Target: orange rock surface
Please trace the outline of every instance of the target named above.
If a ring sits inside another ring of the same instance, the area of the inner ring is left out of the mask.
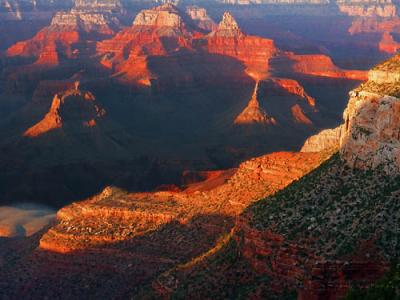
[[[257,81],[255,87],[252,97],[245,109],[235,118],[234,124],[239,125],[259,124],[270,125],[275,125],[277,121],[273,118],[268,116],[266,112],[261,108],[259,102],[257,98],[258,89],[259,85],[259,81]]]
[[[379,44],[379,50],[383,52],[392,53],[392,54],[397,52],[400,48],[400,43],[396,42],[391,34],[387,32],[384,32],[381,40]]]
[[[40,248],[57,252],[68,252],[87,249],[97,249],[104,252],[115,243],[124,241],[128,242],[136,236],[142,236],[172,222],[178,222],[182,224],[190,224],[196,216],[218,214],[233,216],[239,213],[251,203],[284,187],[318,166],[324,158],[322,154],[310,153],[286,153],[282,152],[264,156],[242,163],[236,173],[225,182],[209,190],[204,190],[200,184],[192,187],[185,192],[165,192],[128,194],[113,188],[107,188],[100,194],[84,202],[75,203],[60,210],[57,215],[59,223],[43,236],[40,243]],[[209,232],[211,234],[223,231],[225,226],[218,225],[220,229]],[[157,252],[156,245],[147,244],[150,249]],[[207,221],[201,226],[208,226]],[[190,247],[186,252],[191,253]]]
[[[297,55],[289,53],[288,57],[293,63],[292,69],[296,72],[315,76],[319,76],[337,78],[344,78],[363,81],[367,79],[367,71],[343,70],[336,66],[335,66],[330,57],[322,54],[314,55]]]

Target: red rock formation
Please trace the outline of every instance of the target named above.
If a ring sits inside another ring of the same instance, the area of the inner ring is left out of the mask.
[[[79,85],[77,83],[75,88],[55,95],[49,111],[42,120],[24,132],[24,136],[29,137],[36,137],[55,129],[60,128],[69,123],[77,123],[81,126],[92,127],[96,125],[96,119],[103,116],[106,112],[94,103],[95,99],[93,95],[89,92],[82,92],[78,89]]]
[[[292,115],[295,121],[296,122],[308,125],[312,125],[312,121],[306,116],[299,104],[296,104],[291,107],[291,109]]]
[[[36,62],[37,64],[54,66],[52,65],[58,65],[59,61],[59,52],[62,48],[62,53],[68,57],[72,57],[72,45],[80,41],[80,34],[73,30],[60,31],[51,26],[42,30],[34,37],[30,40],[19,42],[7,50],[6,54],[9,56],[14,56],[35,57],[39,59]]]
[[[153,76],[148,68],[148,57],[153,56],[164,56],[175,52],[183,47],[191,48],[191,34],[182,14],[176,7],[171,4],[166,4],[155,8],[142,11],[137,15],[131,27],[122,31],[110,40],[106,40],[97,44],[97,52],[103,56],[101,63],[105,66],[114,68],[115,75],[124,80],[132,82],[137,82],[146,85],[150,85],[150,81]]]
[[[119,26],[118,20],[106,13],[88,11],[87,9],[82,10],[81,4],[78,0],[78,7],[73,8],[70,12],[58,12],[53,18],[51,24],[40,31],[31,39],[17,43],[9,48],[6,52],[6,56],[14,56],[33,57],[37,58],[36,65],[53,66],[58,65],[60,61],[60,54],[64,57],[71,58],[75,57],[79,53],[78,49],[73,49],[76,44],[84,42],[82,35],[91,35],[94,39],[99,35],[112,35],[115,28]]]
[[[213,31],[217,29],[217,25],[208,15],[206,9],[196,6],[188,6],[186,9],[186,13],[189,15],[196,25],[198,27],[205,30],[206,31]]]
[[[350,4],[339,4],[338,6],[340,11],[350,16],[369,17],[375,17],[375,16],[388,18],[397,16],[397,10],[396,5],[391,3],[387,3],[383,2],[382,4],[377,4],[359,5],[358,3]]]
[[[128,194],[115,188],[107,188],[101,193],[83,202],[75,203],[60,210],[57,214],[59,223],[42,237],[39,248],[63,253],[86,249],[103,249],[107,252],[108,245],[118,242],[136,243],[132,238],[154,230],[174,221],[183,224],[190,224],[190,220],[196,216],[218,214],[232,216],[237,214],[254,201],[281,189],[318,166],[325,157],[317,153],[288,153],[282,152],[267,155],[244,162],[233,175],[223,176],[227,181],[220,182],[210,189],[202,185],[192,186],[186,191],[180,193],[174,192],[136,193]],[[207,230],[212,237],[230,228],[229,222],[218,226],[210,226]],[[161,245],[155,245],[149,239],[147,247],[162,254]],[[190,245],[184,244],[186,253],[190,253],[198,244]]]
[[[273,40],[247,35],[242,32],[233,17],[229,13],[225,13],[216,30],[209,35],[207,39],[207,48],[209,52],[228,56],[236,58],[244,63],[247,69],[247,73],[255,79],[262,79],[266,77],[268,73],[269,63],[270,58],[277,53],[277,48],[276,48]]]
[[[367,71],[343,70],[336,66],[332,61],[330,57],[322,54],[314,55],[298,55],[291,53],[287,53],[287,57],[291,63],[288,62],[289,66],[292,62],[291,68],[295,72],[316,76],[330,77],[335,78],[344,78],[363,81],[367,79]]]
[[[392,53],[390,54],[396,53],[400,48],[400,43],[396,42],[391,34],[387,32],[384,32],[381,40],[379,44],[379,50],[383,52]]]
[[[273,117],[269,117],[265,111],[261,108],[259,102],[257,98],[258,89],[259,85],[259,81],[257,81],[254,90],[252,97],[247,106],[235,119],[234,124],[239,125],[259,124],[270,125],[276,125],[276,121]]]
[[[280,78],[274,78],[273,81],[278,86],[286,91],[291,94],[296,95],[306,100],[310,106],[315,107],[315,99],[307,94],[303,87],[302,87],[298,81],[292,79]]]

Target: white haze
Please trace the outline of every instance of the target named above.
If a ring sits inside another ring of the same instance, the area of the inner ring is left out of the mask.
[[[30,236],[40,230],[51,222],[55,217],[55,211],[44,206],[26,203],[27,204],[22,204],[6,206],[0,206],[0,237],[18,237]]]

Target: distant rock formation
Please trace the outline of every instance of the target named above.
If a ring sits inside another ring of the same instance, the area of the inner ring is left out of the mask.
[[[247,106],[235,119],[234,124],[239,125],[261,124],[266,125],[276,125],[276,121],[273,117],[269,117],[265,111],[261,108],[259,102],[257,98],[258,89],[259,85],[259,81],[257,81],[254,90],[252,97]]]
[[[366,5],[361,4],[356,2],[348,4],[346,3],[339,3],[338,5],[340,12],[350,16],[369,17],[377,16],[380,17],[388,18],[397,16],[397,9],[395,4],[389,3],[385,3],[385,1],[381,1],[384,3],[380,4],[370,3]]]
[[[75,88],[56,94],[53,100],[49,111],[42,120],[24,132],[24,136],[29,137],[36,137],[46,133],[55,129],[61,128],[66,125],[92,127],[96,125],[96,120],[104,115],[106,112],[95,103],[95,97],[89,92],[79,90],[79,83],[76,83]]]
[[[392,54],[397,53],[400,48],[400,43],[394,40],[394,39],[391,33],[387,32],[384,32],[381,40],[379,43],[379,50],[383,52],[390,53]]]
[[[301,55],[297,55],[293,53],[286,53],[283,57],[283,59],[289,59],[293,64],[287,63],[295,73],[296,72],[316,76],[330,77],[333,78],[344,78],[358,80],[362,81],[367,79],[367,71],[349,70],[344,70],[340,68],[335,65],[330,57],[326,55],[320,54]]]
[[[203,8],[196,6],[188,6],[186,9],[186,13],[189,15],[196,25],[198,27],[206,31],[212,31],[216,29],[217,28],[217,24],[209,17],[205,8]]]
[[[111,11],[114,11],[109,7],[120,7],[119,0],[109,2],[99,1],[88,3],[84,1],[76,1],[76,5],[70,12],[57,12],[52,19],[51,24],[38,32],[32,39],[19,42],[9,48],[6,52],[6,56],[14,56],[33,57],[37,58],[36,65],[43,66],[55,66],[59,64],[62,57],[73,58],[79,56],[79,50],[78,43],[85,43],[87,38],[86,36],[83,39],[82,35],[90,35],[95,39],[99,36],[108,36],[113,34],[120,25],[118,19],[112,15]]]
[[[240,29],[236,21],[231,14],[225,12],[223,17],[216,30],[209,34],[207,39],[208,49],[209,52],[237,58],[245,64],[247,74],[257,80],[266,78],[269,68],[269,59],[278,52],[273,40],[262,38],[255,36],[250,36],[243,33]]]
[[[308,95],[304,89],[304,87],[302,87],[298,81],[292,79],[282,78],[274,78],[273,81],[274,83],[289,93],[300,97],[307,101],[307,102],[310,106],[315,107],[316,103],[315,99],[309,95]]]

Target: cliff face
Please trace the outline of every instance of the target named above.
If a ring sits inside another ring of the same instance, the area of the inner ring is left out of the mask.
[[[400,172],[400,119],[399,115],[400,109],[399,90],[399,55],[382,64],[378,66],[369,73],[369,80],[358,89],[350,94],[350,101],[344,113],[344,123],[341,140],[341,155],[352,167],[364,169],[383,167],[385,171],[391,174]]]
[[[395,57],[376,67],[368,73],[368,81],[355,90],[351,92],[349,102],[343,116],[344,124],[332,130],[325,130],[318,134],[308,139],[305,143],[302,151],[309,152],[318,151],[333,147],[340,147],[341,156],[352,168],[367,169],[375,169],[382,166],[387,173],[399,173],[400,151],[400,128],[399,117],[400,101],[398,97],[400,95],[399,56]]]
[[[301,55],[297,55],[293,53],[286,53],[280,56],[274,63],[274,66],[281,63],[285,65],[294,72],[316,76],[328,77],[335,78],[344,78],[358,80],[363,81],[367,79],[367,71],[349,70],[344,70],[340,68],[335,65],[330,57],[326,55],[320,54]]]
[[[256,79],[262,79],[266,77],[268,73],[269,63],[270,58],[274,56],[278,51],[274,44],[273,40],[266,39],[254,36],[250,36],[243,33],[234,19],[229,13],[225,13],[216,30],[209,35],[207,41],[207,48],[209,52],[237,58],[245,64],[247,74]]]

